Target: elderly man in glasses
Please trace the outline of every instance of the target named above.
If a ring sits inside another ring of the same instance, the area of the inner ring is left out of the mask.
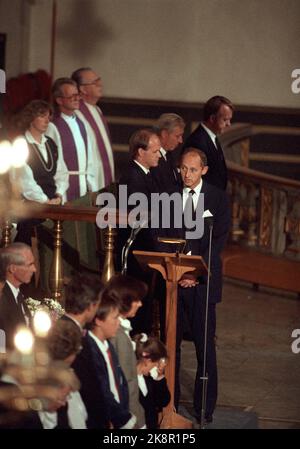
[[[103,92],[103,88],[101,79],[90,67],[86,67],[75,70],[71,77],[77,84],[81,97],[79,109],[76,112],[77,116],[86,123],[89,135],[93,143],[94,156],[97,161],[96,167],[99,189],[109,186],[114,179],[114,162],[112,149],[108,127],[104,116],[97,103],[101,99]]]
[[[79,92],[76,84],[71,78],[59,78],[54,83],[52,89],[52,94],[55,111],[53,122],[50,123],[46,134],[50,136],[56,143],[63,156],[69,175],[69,187],[66,193],[65,201],[75,206],[85,206],[92,205],[92,192],[97,192],[99,189],[99,184],[97,180],[97,161],[94,157],[94,152],[92,148],[92,143],[86,125],[75,113],[79,106]],[[84,222],[64,222],[64,236],[67,243],[64,246],[63,258],[68,261],[68,265],[64,264],[64,271],[68,276],[70,269],[70,265],[77,270],[82,265],[98,270],[98,264],[96,256],[96,241],[94,225]]]

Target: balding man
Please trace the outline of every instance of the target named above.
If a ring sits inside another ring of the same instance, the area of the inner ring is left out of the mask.
[[[80,102],[79,109],[76,113],[79,118],[84,121],[87,127],[89,135],[92,141],[94,154],[95,166],[97,170],[96,177],[99,189],[108,186],[114,179],[114,162],[112,149],[108,127],[104,116],[98,105],[98,103],[102,96],[103,87],[101,77],[97,74],[89,67],[83,67],[74,71],[71,77],[77,84],[81,98]]]
[[[19,243],[13,243],[0,251],[0,256],[5,275],[6,282],[5,282],[0,300],[0,329],[4,330],[6,337],[6,346],[11,350],[14,346],[14,336],[19,326],[26,326],[31,327],[32,323],[30,311],[26,305],[23,294],[20,290],[21,284],[29,284],[36,270],[34,258],[31,248],[27,244]]]

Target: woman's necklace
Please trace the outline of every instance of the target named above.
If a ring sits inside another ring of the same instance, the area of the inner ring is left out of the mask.
[[[33,144],[33,148],[34,148],[39,159],[45,171],[50,172],[53,170],[54,164],[53,156],[48,144],[46,140],[45,145],[45,146],[48,156],[48,160],[47,164],[46,162],[40,151],[37,144]]]

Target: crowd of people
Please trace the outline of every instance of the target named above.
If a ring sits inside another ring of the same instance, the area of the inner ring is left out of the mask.
[[[168,356],[165,345],[165,288],[163,278],[157,275],[154,283],[151,274],[143,271],[130,251],[128,258],[126,274],[115,275],[105,286],[81,272],[70,278],[65,288],[65,314],[53,324],[46,339],[47,348],[52,360],[61,362],[72,371],[71,381],[60,385],[58,397],[38,412],[32,411],[21,420],[22,425],[40,428],[111,428],[128,429],[157,428],[159,424],[159,412],[170,402],[170,394],[164,374]],[[197,208],[202,200],[203,232],[201,238],[186,238],[194,229],[183,221],[180,228],[171,220],[175,211],[170,210],[170,223],[168,227],[151,226],[151,209],[148,224],[136,234],[132,249],[173,252],[174,247],[157,239],[161,236],[185,240],[184,253],[194,255],[201,255],[205,263],[210,265],[211,275],[194,276],[188,273],[178,281],[178,296],[175,383],[174,402],[177,410],[180,398],[180,348],[182,339],[186,333],[195,344],[197,363],[193,404],[195,417],[200,420],[201,408],[205,403],[205,421],[211,423],[217,400],[216,321],[216,305],[222,299],[222,267],[220,254],[225,245],[230,225],[230,211],[226,192],[227,172],[223,151],[218,137],[231,123],[234,108],[229,99],[217,95],[205,102],[202,122],[184,142],[185,123],[183,118],[174,113],[161,114],[153,128],[135,130],[129,141],[129,165],[118,180],[120,186],[126,186],[128,195],[143,193],[151,205],[151,194],[180,194],[182,215],[190,211],[194,228]],[[114,181],[114,162],[108,127],[98,103],[102,95],[102,79],[89,67],[77,69],[69,78],[59,78],[54,82],[52,90],[53,105],[35,99],[22,110],[19,121],[28,144],[29,156],[26,165],[11,172],[11,179],[19,185],[24,200],[56,205],[72,204],[90,205],[95,203],[96,194]],[[0,328],[5,332],[7,350],[13,350],[15,330],[20,325],[32,328],[32,319],[21,292],[23,284],[29,284],[36,270],[31,244],[33,233],[41,221],[26,219],[18,223],[18,231],[15,242],[0,251],[0,258],[3,289],[0,301]],[[90,225],[84,229],[71,223],[66,233],[66,244],[76,248],[81,263],[91,266],[96,255],[94,233]],[[153,296],[159,297],[161,317],[161,339],[151,336]],[[117,250],[118,268],[122,268],[121,253],[131,231],[127,229],[119,229]],[[11,382],[18,388],[18,382],[3,375],[0,386],[4,388]],[[173,156],[181,145],[181,152],[178,160]],[[203,389],[203,377],[207,377],[207,389]],[[159,208],[161,216],[167,212]]]

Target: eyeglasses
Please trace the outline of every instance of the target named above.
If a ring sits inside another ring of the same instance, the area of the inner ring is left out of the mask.
[[[62,98],[70,100],[76,99],[80,97],[80,94],[78,93],[76,94],[75,94],[68,96],[59,96],[59,98]]]
[[[88,82],[83,82],[79,84],[83,86],[88,85],[96,85],[101,83],[101,77],[96,78],[95,80]]]

